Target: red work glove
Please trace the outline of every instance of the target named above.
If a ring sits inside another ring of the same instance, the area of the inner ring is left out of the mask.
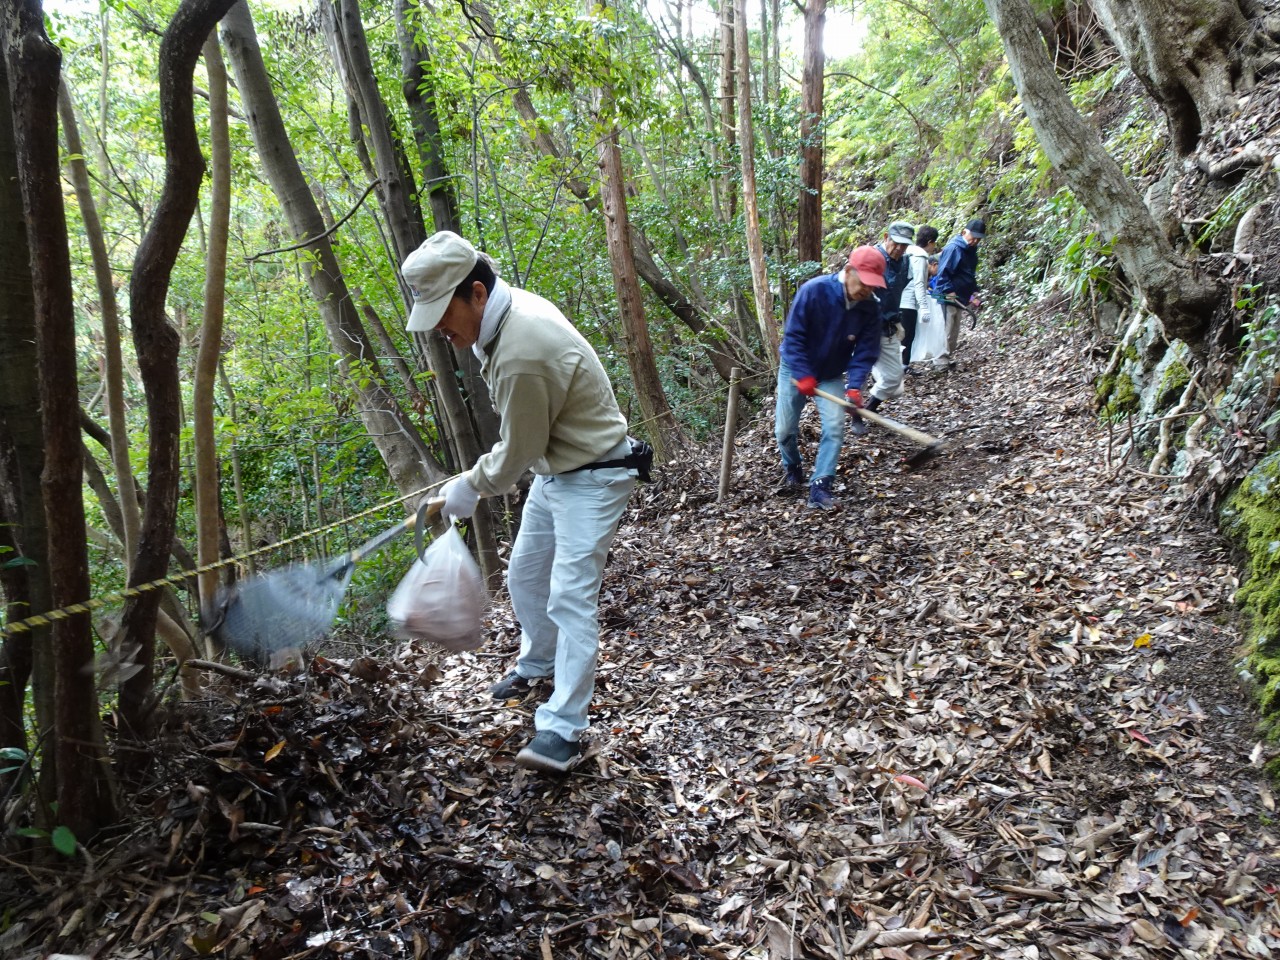
[[[809,376],[795,381],[797,389],[804,395],[808,397],[813,397],[816,393],[818,384],[815,377]]]
[[[847,400],[855,407],[861,409],[863,406],[863,399],[859,390],[855,389],[849,389],[846,393]]]

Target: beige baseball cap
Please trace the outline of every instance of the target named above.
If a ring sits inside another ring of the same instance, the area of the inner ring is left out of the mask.
[[[440,231],[429,238],[407,257],[401,267],[401,274],[412,290],[413,302],[406,329],[411,332],[428,332],[435,328],[444,314],[455,291],[471,272],[477,261],[477,252],[470,242],[450,231]]]

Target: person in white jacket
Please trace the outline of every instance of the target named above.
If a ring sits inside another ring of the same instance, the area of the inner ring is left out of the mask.
[[[545,771],[566,772],[582,758],[581,734],[587,729],[599,648],[598,601],[607,554],[640,471],[623,416],[606,373],[594,349],[553,304],[533,293],[506,285],[466,239],[445,230],[429,238],[403,262],[401,272],[415,297],[407,328],[414,332],[437,331],[457,349],[473,349],[501,420],[499,441],[468,470],[451,479],[442,489],[444,514],[451,519],[471,517],[481,497],[504,494],[527,469],[536,475],[523,508],[520,530],[511,551],[507,577],[513,610],[521,626],[520,652],[514,669],[489,689],[495,700],[524,696],[538,678],[554,678],[552,696],[534,712],[535,737],[515,756],[518,765]]]
[[[912,346],[915,336],[918,322],[923,318],[927,322],[929,306],[929,259],[937,252],[939,231],[928,225],[921,225],[916,232],[915,244],[909,245],[903,258],[908,267],[908,281],[900,302],[900,322],[904,330],[902,342],[902,359],[905,373],[916,376],[918,372],[911,369]]]

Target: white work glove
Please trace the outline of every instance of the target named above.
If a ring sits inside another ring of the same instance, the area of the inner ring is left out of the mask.
[[[445,501],[441,511],[446,518],[450,520],[470,518],[474,513],[480,497],[478,493],[470,483],[465,474],[459,474],[446,483],[440,492]]]

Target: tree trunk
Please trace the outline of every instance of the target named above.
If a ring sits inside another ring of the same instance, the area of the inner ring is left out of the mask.
[[[423,92],[428,82],[423,66],[430,62],[430,51],[418,42],[410,20],[407,0],[395,0],[394,12],[401,55],[402,75],[402,91],[409,109],[410,122],[424,175],[422,189],[428,193],[435,229],[463,233],[454,183],[445,161],[444,144],[434,92]],[[470,351],[458,352],[449,347],[445,350],[462,373],[466,394],[471,400],[469,408],[481,449],[490,449],[500,438],[499,419],[480,371],[479,362]]]
[[[147,399],[149,440],[147,495],[140,541],[130,571],[130,584],[158,579],[165,575],[174,535],[180,466],[181,395],[178,370],[179,337],[164,314],[171,273],[197,205],[205,168],[194,120],[193,72],[204,41],[235,0],[182,0],[162,39],[159,57],[160,104],[166,162],[164,187],[154,217],[135,255],[130,291],[133,339]],[[145,737],[149,726],[154,670],[154,641],[160,592],[150,591],[126,601],[121,622],[122,643],[137,646],[140,671],[122,684],[120,702],[122,723],[135,737]]]
[[[205,265],[204,310],[194,376],[193,405],[197,542],[197,562],[202,568],[220,560],[221,522],[217,444],[214,413],[214,396],[221,350],[225,309],[226,265],[231,199],[231,159],[227,105],[227,77],[216,28],[204,42],[203,52],[209,83],[211,194]],[[202,623],[209,624],[215,619],[214,607],[219,584],[219,571],[213,569],[199,575],[198,583]]]
[[[719,40],[721,49],[719,87],[719,107],[720,135],[724,145],[724,153],[722,159],[722,191],[725,198],[725,223],[731,223],[737,217],[737,193],[730,162],[736,135],[735,106],[736,73],[735,68],[735,56],[736,46],[734,28],[735,0],[720,0]]]
[[[18,177],[26,222],[30,225],[29,252],[39,368],[39,398],[45,438],[41,486],[48,533],[48,566],[52,603],[58,607],[88,600],[91,591],[86,550],[86,528],[83,508],[79,397],[69,386],[78,380],[70,258],[60,177],[56,110],[61,54],[45,35],[39,0],[12,1],[0,7],[0,25],[8,79]],[[55,691],[54,739],[50,750],[57,768],[57,822],[68,827],[80,841],[87,841],[116,818],[115,799],[107,776],[93,672],[84,670],[95,657],[89,615],[80,614],[56,621],[52,628]]]
[[[395,0],[394,9],[402,68],[402,91],[407,103],[424,176],[422,189],[428,195],[435,231],[462,232],[456,196],[444,157],[444,144],[439,122],[434,91],[429,89],[430,83],[423,65],[430,62],[430,51],[416,41],[416,31],[409,21],[409,3],[405,0]]]
[[[626,349],[634,389],[659,460],[669,459],[675,445],[681,441],[679,428],[664,393],[654,358],[637,277],[625,192],[625,182],[617,129],[614,124],[612,91],[606,87],[600,94],[598,121],[608,132],[599,136],[598,144],[607,244],[619,309],[625,333]]]
[[[1097,0],[1092,5],[1102,25],[1129,66],[1167,116],[1174,148],[1181,156],[1194,152],[1204,127],[1235,110],[1235,94],[1252,88],[1257,71],[1257,40],[1264,40],[1251,24],[1241,0]]]
[[[332,347],[340,359],[341,368],[355,394],[361,419],[386,465],[396,488],[406,496],[446,477],[385,384],[377,359],[351,298],[328,236],[324,238],[325,224],[290,144],[265,68],[247,4],[242,0],[233,5],[221,28],[258,154],[297,241],[320,238],[309,244],[307,280],[325,322]]]
[[[744,0],[735,0],[737,7],[735,14],[735,38],[739,76],[738,95],[739,134],[747,240],[756,302],[756,313],[761,335],[762,348],[773,370],[778,362],[779,337],[778,327],[773,319],[771,291],[769,287],[756,192],[754,134],[752,104],[750,59]]]
[[[251,550],[254,544],[252,525],[244,493],[241,464],[237,443],[232,439],[231,455],[233,486],[241,532],[241,542],[244,550]],[[239,421],[236,396],[232,385],[225,371],[225,367],[220,358],[218,372],[227,400],[230,419],[233,424],[238,425]],[[257,573],[257,558],[250,553],[246,561],[250,576]]]
[[[801,146],[800,192],[797,213],[797,254],[800,261],[815,265],[813,273],[822,272],[822,196],[824,153],[823,133],[824,87],[825,56],[823,46],[823,33],[825,22],[826,0],[809,0],[804,10],[804,50],[802,79],[800,132]]]
[[[1027,0],[984,0],[1003,42],[1021,102],[1048,160],[1097,222],[1104,237],[1114,240],[1114,252],[1170,335],[1185,340],[1194,352],[1202,348],[1203,335],[1226,291],[1176,254],[1123,171],[1104,149],[1097,130],[1078,113],[1057,76]]]
[[[127,567],[136,548],[141,526],[141,516],[130,458],[124,395],[124,381],[118,301],[106,243],[92,190],[77,121],[69,90],[64,83],[60,84],[59,110],[69,157],[67,164],[70,179],[74,187],[93,264],[103,328],[103,375],[113,467],[117,477],[124,535],[123,541]]]
[[[383,188],[379,192],[380,206],[390,226],[398,264],[426,240],[425,226],[414,186],[402,175],[404,152],[402,144],[393,135],[389,113],[377,85],[357,0],[336,0],[336,9],[321,5],[337,63],[344,74],[349,96],[358,103],[373,147],[373,161]],[[446,413],[448,435],[454,442],[465,467],[470,468],[484,452],[477,423],[472,419],[458,383],[459,359],[448,343],[436,334],[421,338],[436,376],[436,385]],[[490,582],[499,582],[502,566],[498,553],[495,519],[491,504],[486,503],[475,511],[477,551],[482,569]],[[494,419],[494,443],[497,439],[496,418],[489,395],[475,367],[470,403],[478,412],[487,406]],[[411,298],[402,277],[400,285],[407,312]]]
[[[679,428],[665,396],[654,359],[636,273],[625,197],[624,180],[617,131],[615,127],[608,136],[602,137],[598,148],[603,184],[607,243],[618,302],[626,337],[628,364],[645,422],[649,425],[659,461],[668,459],[679,439]]]
[[[31,401],[38,396],[35,314],[26,224],[19,185],[5,48],[0,45],[0,248],[7,253],[0,260],[0,342],[6,345],[0,352],[0,545],[12,553],[0,552],[0,587],[5,594],[7,623],[51,609],[47,561],[47,534],[39,481],[43,467],[42,420],[38,406]],[[52,727],[52,652],[48,627],[7,636],[0,645],[0,747],[31,748],[24,720],[24,703],[33,668],[33,651],[41,651],[44,669],[33,685],[37,718],[37,734]],[[12,778],[0,778],[0,790],[7,790]],[[11,566],[5,562],[17,559],[29,561]],[[44,782],[52,786],[56,779],[50,775]],[[53,796],[43,796],[45,809]]]
[[[632,229],[634,270],[673,315],[702,341],[709,360],[722,379],[728,383],[733,366],[748,367],[753,366],[742,361],[731,346],[712,334],[703,315],[665,274],[656,262],[644,232]],[[563,159],[564,152],[547,130],[535,106],[522,86],[505,81],[512,90],[513,103],[531,137],[531,142],[543,155],[558,161]],[[600,202],[587,181],[569,176],[564,184],[588,210],[600,210]],[[490,23],[488,9],[474,1],[471,6],[482,23]]]

